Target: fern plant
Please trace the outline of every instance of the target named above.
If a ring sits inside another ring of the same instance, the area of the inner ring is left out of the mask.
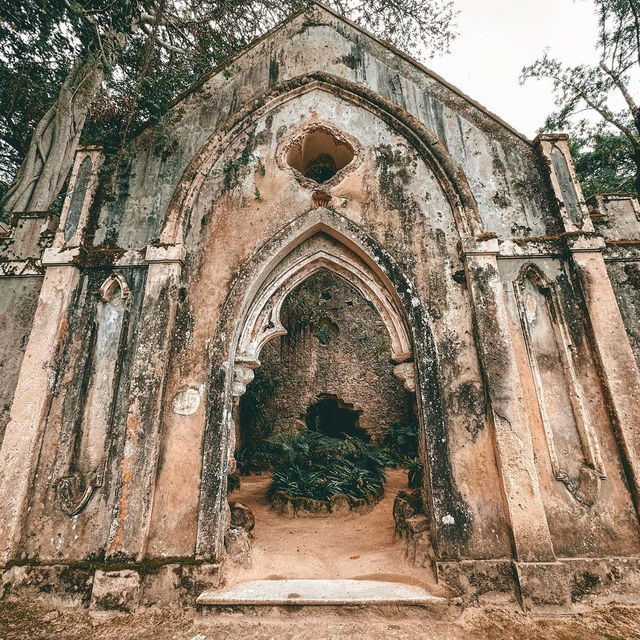
[[[281,490],[291,497],[303,497],[326,501],[335,494],[344,494],[350,497],[375,502],[383,495],[385,478],[385,458],[380,451],[354,438],[341,439],[331,438],[310,430],[303,430],[295,434],[279,434],[270,439],[274,471],[270,491],[270,496]]]

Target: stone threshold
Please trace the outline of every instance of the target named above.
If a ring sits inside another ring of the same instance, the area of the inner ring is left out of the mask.
[[[197,605],[201,607],[247,606],[251,607],[264,606],[278,607],[285,606],[342,606],[383,605],[428,606],[436,604],[448,605],[456,604],[450,599],[432,595],[422,587],[393,582],[370,580],[340,579],[331,580],[321,579],[287,579],[285,580],[259,580],[239,584],[225,590],[206,590],[197,599]]]

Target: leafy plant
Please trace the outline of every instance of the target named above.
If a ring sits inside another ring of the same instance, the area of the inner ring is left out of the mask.
[[[371,503],[383,496],[385,476],[385,457],[379,450],[353,438],[341,439],[331,438],[310,430],[303,430],[294,434],[279,434],[271,438],[269,442],[274,468],[273,480],[270,489],[271,496],[278,491],[283,491],[291,497],[304,497],[327,501],[331,496],[341,493],[353,498],[363,499]]]
[[[282,382],[281,377],[269,377],[259,368],[256,372],[254,380],[249,384],[240,404],[240,422],[243,428],[243,443],[246,443],[245,449],[251,449],[257,446],[261,446],[264,441],[270,437],[275,426],[276,418],[268,401],[275,396]]]
[[[410,460],[408,466],[408,484],[409,488],[418,488],[422,486],[424,478],[424,469],[422,461],[417,457]]]
[[[418,454],[418,428],[417,421],[409,421],[411,422],[393,423],[385,435],[383,443],[390,462],[395,465],[404,465]]]

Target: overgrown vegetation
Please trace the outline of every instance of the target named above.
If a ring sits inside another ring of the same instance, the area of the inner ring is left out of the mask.
[[[201,76],[285,18],[308,4],[305,0],[180,0],[50,0],[0,1],[0,38],[3,54],[0,59],[0,209],[6,212],[47,210],[62,188],[80,139],[104,142],[113,150],[120,149],[149,122],[156,122],[166,116],[176,95]],[[368,3],[328,0],[328,4],[377,34],[419,55],[446,50],[453,36],[452,22],[455,15],[451,0],[377,0]]]
[[[531,78],[551,80],[557,110],[549,116],[542,131],[569,131],[574,144],[572,151],[577,151],[577,171],[585,190],[587,197],[597,192],[625,192],[633,190],[640,195],[640,98],[638,77],[640,73],[640,0],[592,0],[598,23],[598,34],[594,46],[598,56],[597,64],[566,65],[546,52],[542,57],[522,71],[521,82]]]
[[[272,434],[276,423],[276,416],[269,407],[269,400],[274,397],[282,382],[281,377],[268,377],[261,368],[255,371],[255,378],[247,388],[240,405],[240,421],[243,426],[242,438],[246,449],[255,450],[259,455],[260,444],[267,440]]]
[[[390,466],[407,466],[410,460],[414,459],[418,454],[418,425],[416,420],[405,423],[393,423],[385,435],[383,442],[384,451]]]
[[[328,437],[310,430],[303,430],[295,434],[279,434],[270,440],[274,469],[270,492],[270,496],[281,490],[291,497],[305,497],[320,500],[329,500],[333,495],[342,494],[372,503],[380,499],[384,492],[385,472],[386,459],[379,449],[370,446],[355,438],[338,439]]]
[[[424,469],[422,461],[417,457],[416,457],[408,461],[408,487],[415,489],[419,488],[422,486],[424,478]]]

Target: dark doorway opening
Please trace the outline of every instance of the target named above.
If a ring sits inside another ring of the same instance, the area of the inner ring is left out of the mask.
[[[352,404],[346,403],[335,395],[331,394],[321,394],[318,401],[309,407],[305,416],[305,421],[308,428],[330,437],[338,438],[353,437],[369,443],[370,438],[369,434],[359,427],[359,411],[355,410]]]

